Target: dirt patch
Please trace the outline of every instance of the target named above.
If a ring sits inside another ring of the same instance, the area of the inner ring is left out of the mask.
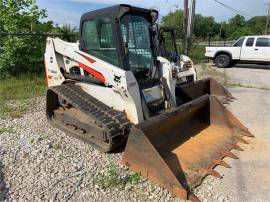
[[[223,69],[219,69],[212,65],[213,64],[207,63],[202,63],[204,64],[199,64],[195,66],[195,67],[197,71],[198,80],[206,78],[211,77],[218,81],[219,82],[224,85],[225,84],[227,83],[226,71]]]

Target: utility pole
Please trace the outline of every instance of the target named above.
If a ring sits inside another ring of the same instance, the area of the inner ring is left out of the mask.
[[[196,11],[195,13],[196,5],[196,0],[192,0],[192,13],[191,18],[190,33],[191,38],[192,37],[194,30],[195,21],[195,17]]]
[[[188,0],[184,0],[184,7],[183,18],[183,22],[182,33],[184,38],[183,41],[183,45],[185,54],[187,54],[188,50],[187,44],[188,45],[187,35],[188,19],[189,14],[188,7]]]
[[[187,49],[187,53],[188,53],[192,45],[192,38],[194,30],[195,18],[195,14],[196,0],[190,0],[192,1],[192,5],[191,10],[189,14],[191,15],[189,17],[188,30],[187,36],[188,40]]]
[[[270,3],[268,4],[264,4],[267,5],[268,5],[268,12],[267,17],[265,30],[265,34],[269,33],[268,32],[269,16],[270,16]]]

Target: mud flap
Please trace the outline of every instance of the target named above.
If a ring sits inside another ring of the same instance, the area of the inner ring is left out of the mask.
[[[208,78],[185,84],[177,86],[176,89],[176,96],[181,99],[182,103],[185,103],[197,98],[206,94],[214,96],[222,103],[225,104],[235,99],[230,92],[214,79],[212,78]]]
[[[213,96],[204,95],[175,109],[145,121],[133,127],[129,135],[123,158],[123,163],[130,167],[132,170],[140,172],[145,177],[162,186],[167,189],[172,193],[184,199],[189,198],[193,195],[190,190],[201,183],[204,177],[209,174],[221,178],[221,175],[214,170],[215,166],[219,165],[231,167],[222,160],[225,156],[237,158],[230,150],[235,149],[242,150],[236,143],[241,142],[248,143],[241,137],[246,136],[254,136],[240,122],[236,117],[235,117]]]

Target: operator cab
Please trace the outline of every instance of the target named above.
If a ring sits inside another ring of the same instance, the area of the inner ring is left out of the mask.
[[[157,45],[155,41],[157,33],[154,29],[156,21],[158,17],[158,12],[155,10],[144,9],[123,4],[119,5],[86,13],[82,16],[80,24],[81,29],[80,38],[80,49],[85,52],[126,71],[131,71],[135,77],[139,86],[144,114],[145,118],[155,115],[165,109],[165,96],[168,95],[168,87],[163,85],[165,82],[161,79],[157,57]]]
[[[81,29],[80,38],[80,49],[100,59],[127,71],[132,71],[138,82],[147,78],[148,80],[153,76],[153,71],[157,71],[156,56],[154,46],[152,26],[158,18],[158,12],[154,10],[139,8],[123,4],[119,5],[94,11],[86,13],[82,16],[80,24]]]

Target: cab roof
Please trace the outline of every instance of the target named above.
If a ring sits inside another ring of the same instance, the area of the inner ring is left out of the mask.
[[[270,35],[250,35],[248,36],[242,36],[245,37],[270,37]],[[241,36],[240,38],[242,38]]]
[[[146,17],[149,21],[154,23],[157,20],[158,16],[158,11],[156,10],[141,8],[132,6],[125,4],[120,4],[118,5],[117,5],[109,7],[96,10],[85,13],[81,16],[81,23],[84,21],[93,19],[105,17],[109,17],[113,19],[119,19],[124,15],[128,13],[137,14],[137,15]]]

